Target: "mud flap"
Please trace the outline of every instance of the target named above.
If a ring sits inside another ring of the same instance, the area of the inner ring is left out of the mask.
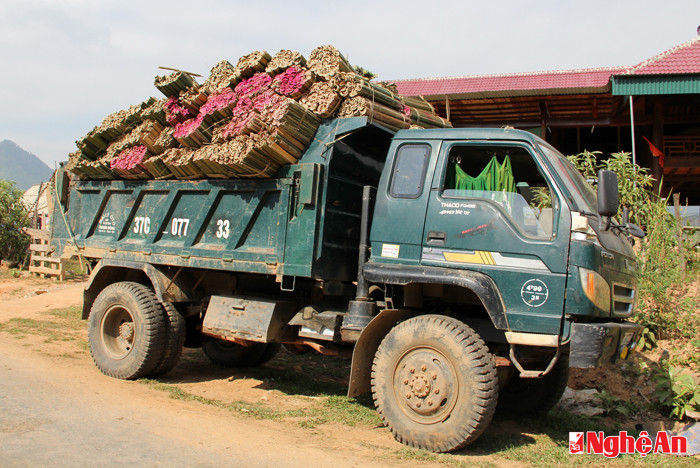
[[[380,343],[389,331],[403,318],[410,312],[406,310],[391,309],[387,309],[382,311],[375,317],[370,322],[362,332],[354,348],[352,360],[349,386],[348,391],[348,397],[355,397],[363,394],[371,390],[371,371],[373,360]]]

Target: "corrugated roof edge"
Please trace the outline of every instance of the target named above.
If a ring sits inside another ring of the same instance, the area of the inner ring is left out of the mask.
[[[393,80],[382,80],[394,83],[423,82],[446,80],[481,79],[482,78],[499,78],[522,77],[530,77],[554,75],[559,75],[577,73],[595,73],[599,72],[610,71],[612,76],[616,72],[620,72],[628,70],[630,66],[619,66],[615,67],[605,67],[580,69],[560,70],[510,73],[502,74],[469,75],[459,76],[437,77]]]

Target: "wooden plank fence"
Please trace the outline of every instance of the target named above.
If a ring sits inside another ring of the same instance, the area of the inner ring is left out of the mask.
[[[66,274],[66,259],[52,256],[53,250],[49,243],[49,231],[40,229],[26,228],[25,231],[32,239],[29,249],[31,253],[30,260],[29,271],[44,278],[47,277],[56,277],[61,281],[65,280]]]

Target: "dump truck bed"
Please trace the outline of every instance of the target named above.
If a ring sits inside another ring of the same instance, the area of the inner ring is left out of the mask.
[[[367,122],[366,118],[324,120],[310,146],[297,164],[283,167],[275,179],[106,181],[71,181],[68,196],[63,206],[55,203],[52,227],[52,244],[65,256],[76,253],[76,243],[83,256],[95,259],[107,258],[186,267],[341,280],[352,280],[355,276],[362,185],[377,185],[391,136],[390,132]],[[58,211],[59,207],[64,208],[66,223]]]

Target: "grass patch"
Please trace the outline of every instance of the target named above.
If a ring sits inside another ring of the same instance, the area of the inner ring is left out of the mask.
[[[20,337],[31,335],[44,336],[47,343],[59,341],[75,341],[78,339],[77,332],[84,329],[84,323],[80,318],[82,310],[78,307],[69,307],[71,308],[57,309],[47,312],[47,320],[42,320],[27,318],[13,318],[4,323],[0,323],[0,331],[5,332]]]
[[[67,307],[69,308],[54,309],[48,312],[49,315],[56,317],[61,320],[63,324],[74,330],[83,330],[85,327],[85,322],[82,318],[82,308],[79,306]]]
[[[337,395],[322,395],[311,401],[307,407],[293,410],[278,410],[268,407],[263,404],[242,401],[226,402],[197,395],[184,390],[175,384],[165,383],[150,379],[140,379],[139,381],[154,389],[167,393],[171,398],[186,401],[193,401],[258,419],[296,421],[300,427],[309,428],[314,428],[327,423],[337,423],[351,427],[359,425],[381,425],[381,420],[373,409],[368,407],[365,402],[359,402],[355,399]]]

